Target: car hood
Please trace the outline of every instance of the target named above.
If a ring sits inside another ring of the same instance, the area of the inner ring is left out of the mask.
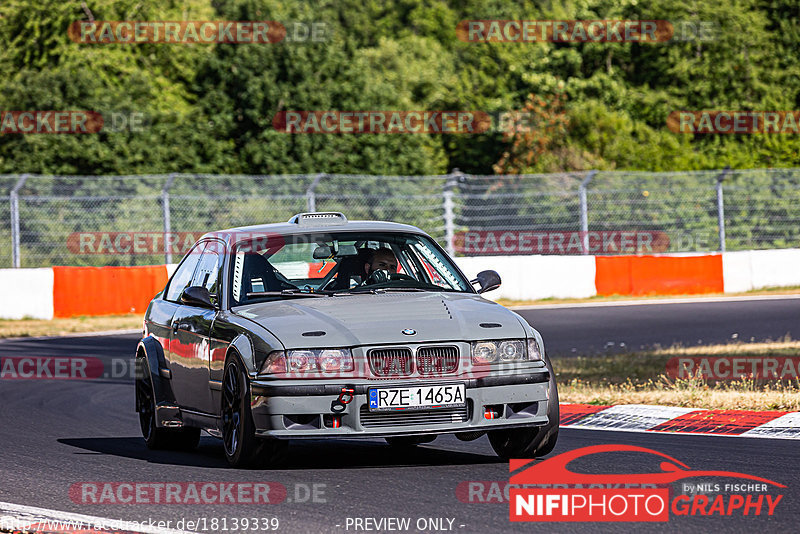
[[[289,299],[239,306],[232,311],[259,324],[278,338],[287,349],[298,348],[342,347],[400,343],[413,343],[447,341],[469,341],[485,339],[525,338],[525,331],[516,314],[495,303],[472,294],[420,292],[337,296],[325,298]],[[417,332],[412,335],[403,334],[404,329]]]

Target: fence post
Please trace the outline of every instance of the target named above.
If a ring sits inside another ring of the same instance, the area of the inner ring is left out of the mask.
[[[716,190],[718,217],[719,241],[719,248],[720,252],[726,252],[726,247],[725,222],[724,217],[724,203],[722,183],[731,170],[730,166],[726,166],[717,178]]]
[[[169,191],[173,183],[177,173],[170,173],[162,190],[162,212],[164,233],[165,255],[165,264],[172,264],[172,253],[168,241],[171,231],[170,200]]]
[[[307,209],[308,212],[316,212],[316,195],[315,191],[317,186],[325,175],[325,173],[318,173],[306,191]]]
[[[597,172],[597,170],[590,170],[587,175],[581,183],[579,187],[580,209],[580,222],[582,245],[582,254],[587,255],[589,251],[588,224],[588,212],[587,191],[587,187]]]
[[[25,183],[29,175],[24,173],[19,178],[16,184],[10,193],[11,224],[12,242],[12,264],[13,268],[20,268],[20,222],[18,198],[18,192]]]
[[[455,255],[455,231],[454,208],[454,191],[462,174],[458,168],[454,168],[447,177],[443,190],[443,206],[445,229],[445,247],[447,252],[451,257]]]

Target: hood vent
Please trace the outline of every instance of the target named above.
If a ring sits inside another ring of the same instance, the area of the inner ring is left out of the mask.
[[[306,332],[303,332],[301,335],[305,337],[314,337],[325,336],[327,332],[323,331],[310,331]]]

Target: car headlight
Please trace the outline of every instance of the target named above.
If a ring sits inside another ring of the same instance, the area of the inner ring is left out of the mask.
[[[486,364],[495,362],[498,356],[497,352],[498,348],[496,342],[477,342],[472,344],[472,359],[474,364]]]
[[[319,370],[324,372],[339,371],[352,371],[354,368],[353,358],[350,349],[326,349],[319,352],[317,356],[317,365]]]
[[[527,357],[525,347],[525,342],[521,340],[500,340],[496,341],[489,341],[473,342],[471,345],[472,360],[474,364],[482,365],[486,364],[515,362],[526,361]]]
[[[276,351],[269,354],[261,368],[260,374],[319,372],[354,371],[354,362],[350,349],[299,349],[301,350]]]

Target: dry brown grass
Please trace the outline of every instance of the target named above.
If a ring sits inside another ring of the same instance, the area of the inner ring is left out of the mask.
[[[590,404],[653,404],[714,409],[777,410],[800,411],[800,380],[795,379],[782,381],[746,378],[724,381],[711,381],[696,377],[685,379],[671,378],[666,375],[666,364],[669,359],[678,356],[785,356],[800,357],[800,341],[783,340],[769,343],[741,343],[690,348],[674,347],[662,350],[605,356],[553,358],[553,364],[559,386],[559,397],[562,402]]]
[[[0,338],[42,336],[55,336],[75,333],[135,329],[141,329],[143,316],[138,314],[127,314],[125,315],[116,315],[92,317],[84,316],[63,319],[43,320],[32,319],[12,320],[0,320]]]

